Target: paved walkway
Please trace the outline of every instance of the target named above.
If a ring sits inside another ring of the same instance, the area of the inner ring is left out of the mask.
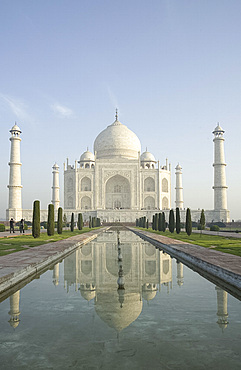
[[[165,251],[178,260],[203,275],[207,274],[207,278],[216,283],[218,281],[222,282],[224,288],[229,291],[238,298],[241,299],[241,257],[217,251],[196,245],[173,239],[157,234],[132,228],[129,229],[158,248]]]
[[[94,230],[59,241],[38,246],[4,256],[0,256],[0,293],[1,293],[23,280],[45,268],[52,263],[64,257],[78,247],[87,243],[97,237],[99,233],[101,233],[107,228],[103,228]]]
[[[20,233],[20,231],[18,230],[15,231],[15,233],[10,233],[9,231],[1,232],[0,233],[0,238],[7,238],[12,237],[10,238],[23,235],[32,235],[32,231],[31,229],[29,230],[25,230],[25,232],[24,233]],[[41,234],[43,232],[47,232],[47,229],[40,229]]]
[[[241,238],[241,233],[230,232],[222,231],[215,231],[203,230],[202,233],[207,235],[211,235],[220,236],[228,238],[230,237],[235,238]],[[201,231],[199,230],[192,230],[193,233],[199,233],[200,235]]]

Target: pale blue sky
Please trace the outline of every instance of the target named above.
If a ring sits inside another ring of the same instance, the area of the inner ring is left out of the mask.
[[[174,168],[178,162],[183,166],[184,207],[213,209],[213,153],[212,132],[218,121],[225,130],[225,147],[227,167],[228,203],[232,218],[241,219],[240,205],[241,181],[240,161],[241,111],[241,0],[213,0],[93,1],[54,0],[50,1],[0,0],[0,148],[1,152],[0,174],[0,218],[5,218],[5,210],[8,204],[9,142],[9,130],[16,120],[22,130],[21,157],[22,162],[23,208],[32,208],[32,201],[39,198],[44,209],[51,200],[52,166],[55,160],[61,168],[61,186],[62,182],[62,164],[68,156],[71,163],[80,156],[87,146],[92,150],[94,140],[98,133],[114,121],[115,107],[119,107],[119,119],[138,135],[144,151],[146,146],[163,164],[167,156],[172,164],[172,183],[175,187]]]

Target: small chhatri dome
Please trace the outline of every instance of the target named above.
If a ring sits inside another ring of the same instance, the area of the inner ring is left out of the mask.
[[[218,124],[215,129],[214,128],[213,134],[218,133],[224,133],[225,132],[219,124],[218,122]]]
[[[19,127],[17,126],[16,121],[14,125],[11,129],[10,132],[15,132],[13,131],[17,132],[16,131],[20,133],[21,133],[21,131]]]
[[[52,168],[55,169],[57,169],[58,171],[59,167],[56,162],[55,163]]]
[[[178,170],[182,170],[182,168],[179,163],[178,164],[175,169]]]
[[[142,153],[140,158],[141,162],[156,162],[155,157],[152,155],[154,154],[152,154],[146,150],[146,151]]]
[[[88,150],[88,147],[87,150],[82,154],[80,158],[80,162],[91,161],[95,161],[94,154]]]
[[[124,125],[120,122],[119,122],[117,113],[116,111],[115,121],[99,134],[95,140],[94,145],[94,151],[96,154],[96,158],[111,158],[116,157],[132,159],[138,159],[138,154],[141,150],[141,145],[139,140],[135,133],[134,133]]]

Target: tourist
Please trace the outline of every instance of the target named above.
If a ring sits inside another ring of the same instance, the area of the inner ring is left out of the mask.
[[[20,227],[19,225],[20,233],[24,233],[24,221],[23,217],[20,221]]]
[[[12,217],[10,220],[10,234],[12,230],[13,233],[15,233],[14,228],[14,221]]]

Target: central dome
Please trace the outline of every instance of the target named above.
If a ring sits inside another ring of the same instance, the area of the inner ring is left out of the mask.
[[[118,119],[116,115],[116,121],[100,133],[95,140],[94,145],[94,152],[96,152],[96,158],[106,158],[121,157],[131,159],[138,159],[138,154],[141,150],[141,145],[139,140],[135,133],[134,133],[124,125],[120,121],[119,123]]]

